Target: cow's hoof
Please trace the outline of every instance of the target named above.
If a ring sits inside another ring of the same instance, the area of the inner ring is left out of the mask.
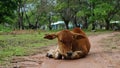
[[[46,57],[53,58],[53,55],[48,53],[47,52]]]

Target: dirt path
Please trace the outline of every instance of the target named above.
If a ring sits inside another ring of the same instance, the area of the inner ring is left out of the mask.
[[[101,46],[105,44],[100,42],[100,41],[104,41],[104,39],[106,39],[110,37],[116,35],[114,34],[119,34],[120,36],[120,33],[116,32],[113,33],[108,34],[104,34],[93,36],[89,36],[89,37],[91,44],[91,48],[90,52],[87,57],[81,59],[73,60],[60,60],[50,59],[45,57],[45,54],[39,54],[32,56],[23,57],[19,57],[15,58],[13,62],[14,68],[120,68],[120,50],[116,52],[112,53],[114,52],[109,52],[102,50],[105,49]],[[42,49],[47,50],[54,47],[49,47],[48,48],[44,48]]]

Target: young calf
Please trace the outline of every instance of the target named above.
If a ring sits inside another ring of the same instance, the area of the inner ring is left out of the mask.
[[[59,39],[58,40],[58,45],[56,49],[55,50],[51,50],[47,53],[47,57],[59,59],[63,58],[66,59],[77,59],[83,57],[85,57],[88,53],[90,49],[90,43],[85,33],[79,28],[75,28],[71,31],[67,30],[63,30],[58,32],[54,34],[49,34],[44,37],[45,38],[51,40],[55,38]]]

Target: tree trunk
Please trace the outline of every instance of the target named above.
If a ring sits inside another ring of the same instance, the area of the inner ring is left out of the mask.
[[[75,26],[76,27],[80,27],[80,25],[78,25],[76,16],[74,16],[73,22]]]
[[[105,20],[106,24],[106,30],[109,30],[110,25],[110,21],[107,19]]]
[[[84,21],[83,28],[88,29],[88,26],[87,19],[88,18],[84,17]]]
[[[69,29],[68,23],[69,25],[69,19],[63,16],[62,17],[62,18],[65,24],[66,29]]]
[[[35,23],[36,30],[37,28],[38,30],[39,26],[38,18]]]
[[[18,9],[18,28],[21,29],[19,30],[24,29],[23,20],[23,14],[25,13],[21,12],[20,11],[22,6],[22,2],[19,2]]]
[[[65,23],[66,29],[69,29],[69,25],[68,27],[69,21],[64,21]]]
[[[21,18],[21,29],[23,30],[24,29],[23,18],[24,13],[22,11],[21,15],[22,13]]]
[[[51,29],[52,31],[51,21],[51,17],[50,15],[48,19],[49,23],[48,26],[50,31]]]
[[[96,22],[92,23],[92,30],[95,30],[96,28],[96,23],[94,23]]]
[[[50,21],[48,26],[49,28],[49,30],[52,30],[52,27]]]
[[[23,28],[23,13],[22,15],[19,11],[18,15],[18,19],[19,17],[18,22],[18,27],[21,31]]]
[[[88,29],[88,23],[86,21],[83,26],[83,28]]]

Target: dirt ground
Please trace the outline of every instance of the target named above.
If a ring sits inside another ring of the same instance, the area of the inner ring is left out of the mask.
[[[87,57],[81,59],[71,60],[60,60],[50,59],[46,57],[45,58],[46,51],[48,51],[50,49],[56,47],[54,46],[44,47],[40,49],[42,53],[30,56],[20,57],[16,57],[11,61],[12,65],[11,67],[5,67],[8,68],[120,68],[120,41],[116,36],[116,40],[114,37],[114,36],[119,35],[120,37],[120,32],[114,32],[112,33],[102,34],[93,36],[89,36],[89,39],[91,43],[91,48],[90,52]],[[112,45],[117,45],[115,46],[110,46]]]

